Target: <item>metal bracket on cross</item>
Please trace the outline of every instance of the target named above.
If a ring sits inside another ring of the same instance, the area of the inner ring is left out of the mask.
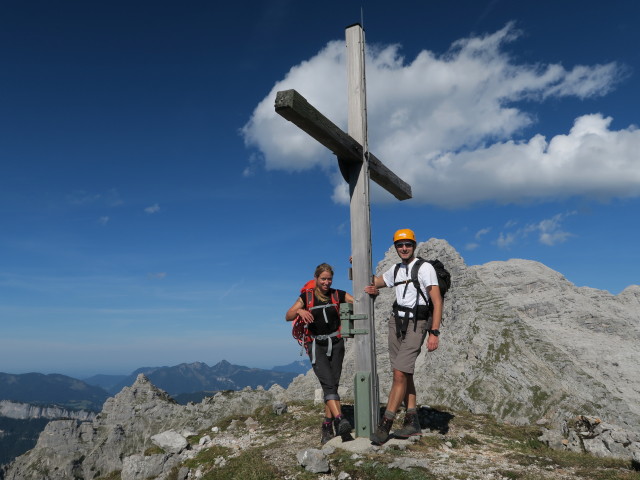
[[[369,329],[358,329],[354,328],[354,320],[363,320],[369,317],[365,314],[353,314],[353,304],[349,303],[341,303],[340,306],[341,332],[340,331],[342,337],[352,338],[356,335],[369,333]]]

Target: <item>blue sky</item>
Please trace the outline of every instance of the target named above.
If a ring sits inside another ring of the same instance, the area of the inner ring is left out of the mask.
[[[371,215],[374,268],[391,244],[391,236],[397,228],[413,228],[421,242],[433,237],[446,239],[470,265],[512,258],[537,260],[565,275],[572,283],[617,293],[639,281],[640,131],[640,62],[639,3],[634,1],[592,2],[586,1],[310,2],[281,0],[271,2],[59,1],[4,2],[0,7],[0,371],[12,373],[123,374],[140,367],[200,361],[213,365],[223,359],[239,364],[267,368],[297,360],[299,351],[283,315],[319,262],[335,266],[334,286],[348,290],[349,218],[346,189],[333,156],[273,112],[275,92],[293,87],[336,124],[346,129],[345,27],[363,20],[366,36],[370,150],[413,188],[414,199],[401,202],[373,186]]]

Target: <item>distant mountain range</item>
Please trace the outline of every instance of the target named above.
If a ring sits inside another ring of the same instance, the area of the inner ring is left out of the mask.
[[[270,370],[234,365],[224,360],[213,366],[200,362],[179,364],[175,366],[151,367],[143,367],[136,370],[127,376],[107,375],[98,375],[84,379],[85,383],[103,388],[112,395],[120,392],[123,388],[132,384],[140,373],[144,374],[152,383],[175,397],[181,394],[188,394],[196,392],[215,392],[225,390],[239,390],[248,386],[254,388],[262,385],[266,390],[276,383],[286,388],[296,376],[309,370],[310,366],[309,362],[294,362],[288,365],[274,367]]]
[[[100,411],[105,400],[133,383],[139,373],[144,373],[153,383],[173,396],[198,392],[214,392],[224,390],[239,390],[248,386],[255,388],[260,385],[267,389],[276,383],[286,388],[297,375],[307,372],[311,367],[308,360],[293,362],[287,365],[277,366],[270,370],[235,365],[224,360],[211,367],[201,362],[159,367],[143,367],[136,370],[129,375],[96,375],[82,380],[59,374],[44,374],[38,373],[16,374],[0,373],[0,400],[44,406],[55,405],[71,410],[79,410]]]
[[[98,386],[92,385],[74,378],[59,374],[44,374],[38,373],[14,374],[0,373],[0,400],[5,400],[36,405],[56,405],[72,410],[81,410],[100,411],[104,402],[109,396],[106,391]]]

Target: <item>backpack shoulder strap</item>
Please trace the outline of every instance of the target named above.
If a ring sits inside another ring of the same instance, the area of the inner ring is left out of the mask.
[[[306,307],[309,311],[314,305],[314,288],[310,288],[305,290],[306,300]]]
[[[421,257],[417,257],[416,261],[412,267],[411,274],[411,279],[414,283],[418,282],[418,272],[420,268],[426,261],[426,260]]]
[[[400,263],[397,263],[394,268],[394,272],[393,279],[394,283],[401,265]]]
[[[339,293],[337,289],[334,289],[331,294],[331,301],[335,306],[336,310],[339,316],[340,312],[340,302]]]
[[[337,289],[334,289],[331,293],[331,302],[334,304],[339,306],[340,302],[339,295],[339,293]]]
[[[421,257],[417,257],[417,259],[412,268],[411,273],[411,279],[418,293],[423,299],[427,305],[430,303],[427,298],[425,293],[422,289],[418,278],[418,274],[420,267],[427,261]]]
[[[304,291],[306,298],[306,306],[307,310],[311,310],[315,305],[315,297],[314,293],[315,289],[313,288],[309,288]],[[339,291],[333,288],[331,292],[330,299],[331,303],[335,306],[336,309],[339,313],[340,304]],[[317,308],[322,308],[321,306]]]

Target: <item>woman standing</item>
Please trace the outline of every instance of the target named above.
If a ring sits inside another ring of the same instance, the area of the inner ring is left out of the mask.
[[[344,441],[352,430],[352,426],[342,413],[340,399],[338,391],[345,351],[344,339],[339,336],[340,321],[339,303],[353,303],[353,297],[348,293],[342,290],[332,289],[333,271],[332,266],[322,262],[316,269],[314,274],[315,286],[312,291],[303,291],[285,315],[286,321],[292,321],[299,317],[301,321],[307,324],[309,334],[305,346],[311,360],[313,369],[322,387],[325,406],[325,416],[322,426],[321,444],[327,443],[334,435],[340,435]]]

